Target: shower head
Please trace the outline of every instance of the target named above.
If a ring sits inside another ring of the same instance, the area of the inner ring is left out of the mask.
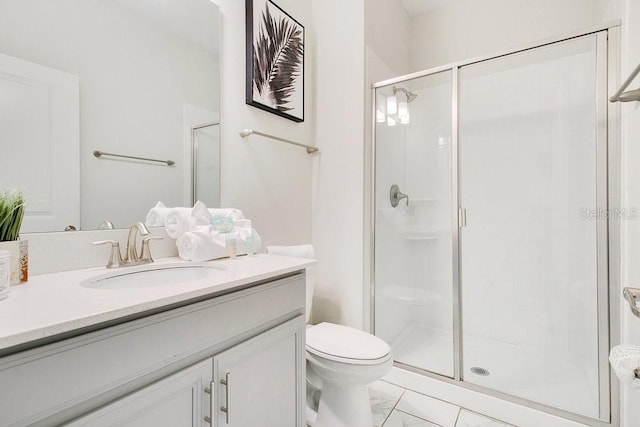
[[[404,88],[396,88],[394,85],[393,89],[393,93],[395,96],[397,92],[401,92],[404,93],[407,99],[407,103],[410,103],[417,98],[418,95],[411,92]]]

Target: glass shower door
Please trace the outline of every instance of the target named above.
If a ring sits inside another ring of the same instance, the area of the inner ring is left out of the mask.
[[[466,226],[460,230],[460,267],[463,345],[463,380],[505,393],[591,417],[599,417],[599,365],[598,282],[604,276],[606,288],[606,249],[603,258],[602,245],[606,248],[606,224],[598,213],[606,204],[606,145],[599,135],[598,101],[602,99],[598,84],[597,61],[598,40],[596,34],[463,67],[460,74],[460,117],[459,163],[460,205],[466,212]]]
[[[375,200],[375,309],[374,332],[391,345],[396,362],[452,377],[454,373],[453,300],[452,274],[453,270],[452,243],[453,209],[452,166],[452,89],[451,72],[447,71],[376,89]]]

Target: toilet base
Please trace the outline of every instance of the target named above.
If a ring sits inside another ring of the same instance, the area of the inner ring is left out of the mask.
[[[373,424],[368,390],[367,386],[348,386],[342,387],[325,383],[322,387],[321,395],[318,410],[318,415],[314,427],[371,427]]]

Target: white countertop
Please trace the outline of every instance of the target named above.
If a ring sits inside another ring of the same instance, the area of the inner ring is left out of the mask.
[[[236,288],[264,279],[297,271],[314,264],[315,260],[260,254],[253,256],[242,256],[233,260],[225,259],[207,262],[221,267],[221,273],[212,279],[189,282],[185,284],[125,289],[99,289],[81,286],[82,281],[109,273],[117,273],[139,267],[125,267],[117,269],[93,268],[32,276],[27,283],[11,287],[8,298],[0,301],[0,350],[89,327],[155,309]],[[176,258],[167,258],[151,264],[157,266],[170,263],[189,263]]]

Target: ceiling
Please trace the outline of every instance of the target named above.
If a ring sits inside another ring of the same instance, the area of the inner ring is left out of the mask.
[[[402,2],[409,15],[413,17],[422,14],[445,4],[452,2],[456,0],[402,0]]]

